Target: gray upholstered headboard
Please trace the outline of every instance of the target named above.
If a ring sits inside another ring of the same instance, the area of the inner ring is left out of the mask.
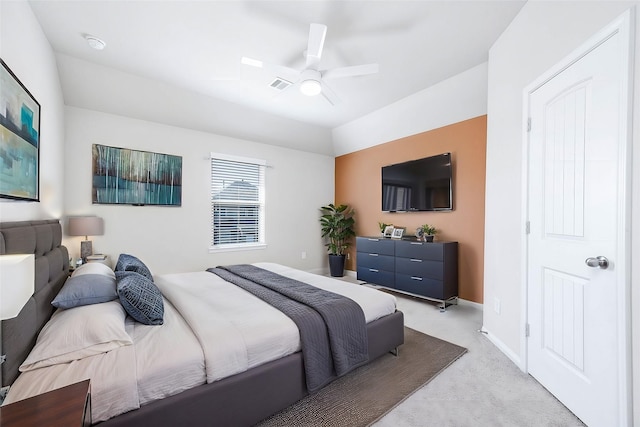
[[[39,332],[52,315],[53,309],[51,302],[57,294],[68,276],[69,268],[69,258],[67,248],[61,245],[62,237],[62,230],[59,220],[40,220],[36,221],[8,222],[0,223],[0,254],[35,254],[35,290],[33,295],[16,318],[7,320],[1,322],[2,334],[2,351],[6,356],[6,362],[1,365],[2,371],[2,386],[13,384],[19,373],[18,368],[25,359],[35,344]]]

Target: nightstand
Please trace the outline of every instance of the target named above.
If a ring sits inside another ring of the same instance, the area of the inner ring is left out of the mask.
[[[91,425],[90,379],[74,384],[0,407],[0,426],[5,427],[39,427],[43,426],[52,427],[82,427]]]

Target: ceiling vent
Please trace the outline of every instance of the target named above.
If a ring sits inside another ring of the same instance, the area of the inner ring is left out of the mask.
[[[292,82],[286,80],[278,77],[276,77],[272,83],[271,81],[270,87],[274,88],[281,91],[292,85]]]

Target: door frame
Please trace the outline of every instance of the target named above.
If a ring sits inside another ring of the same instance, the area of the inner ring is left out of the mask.
[[[621,55],[625,69],[621,69],[623,80],[620,103],[622,113],[620,118],[619,131],[622,137],[618,160],[618,184],[621,189],[618,200],[617,252],[616,269],[616,280],[623,285],[620,299],[616,301],[618,317],[616,321],[619,328],[618,339],[619,345],[618,352],[620,359],[618,377],[620,400],[618,410],[620,420],[627,426],[632,426],[632,380],[629,374],[632,372],[631,307],[631,217],[632,148],[633,56],[634,40],[633,7],[605,27],[523,89],[522,150],[521,168],[522,172],[522,190],[521,211],[523,235],[521,253],[522,272],[521,279],[521,313],[520,326],[521,330],[520,349],[521,358],[520,369],[528,374],[528,307],[529,237],[528,233],[529,209],[529,137],[530,97],[532,93],[617,33],[621,35]]]

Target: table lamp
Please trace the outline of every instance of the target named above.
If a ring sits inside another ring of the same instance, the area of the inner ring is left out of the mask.
[[[94,216],[77,216],[68,218],[68,235],[73,236],[85,236],[85,240],[81,242],[81,248],[80,255],[83,261],[86,262],[86,256],[93,254],[92,242],[88,240],[88,236],[104,235],[104,223],[102,218]]]
[[[34,260],[35,258],[33,254],[19,254],[17,255],[0,255],[0,320],[5,320],[13,318],[17,316],[34,292],[35,273]],[[2,328],[0,323],[0,365],[5,361],[5,356],[2,351]],[[2,385],[2,371],[0,366],[0,386]]]

